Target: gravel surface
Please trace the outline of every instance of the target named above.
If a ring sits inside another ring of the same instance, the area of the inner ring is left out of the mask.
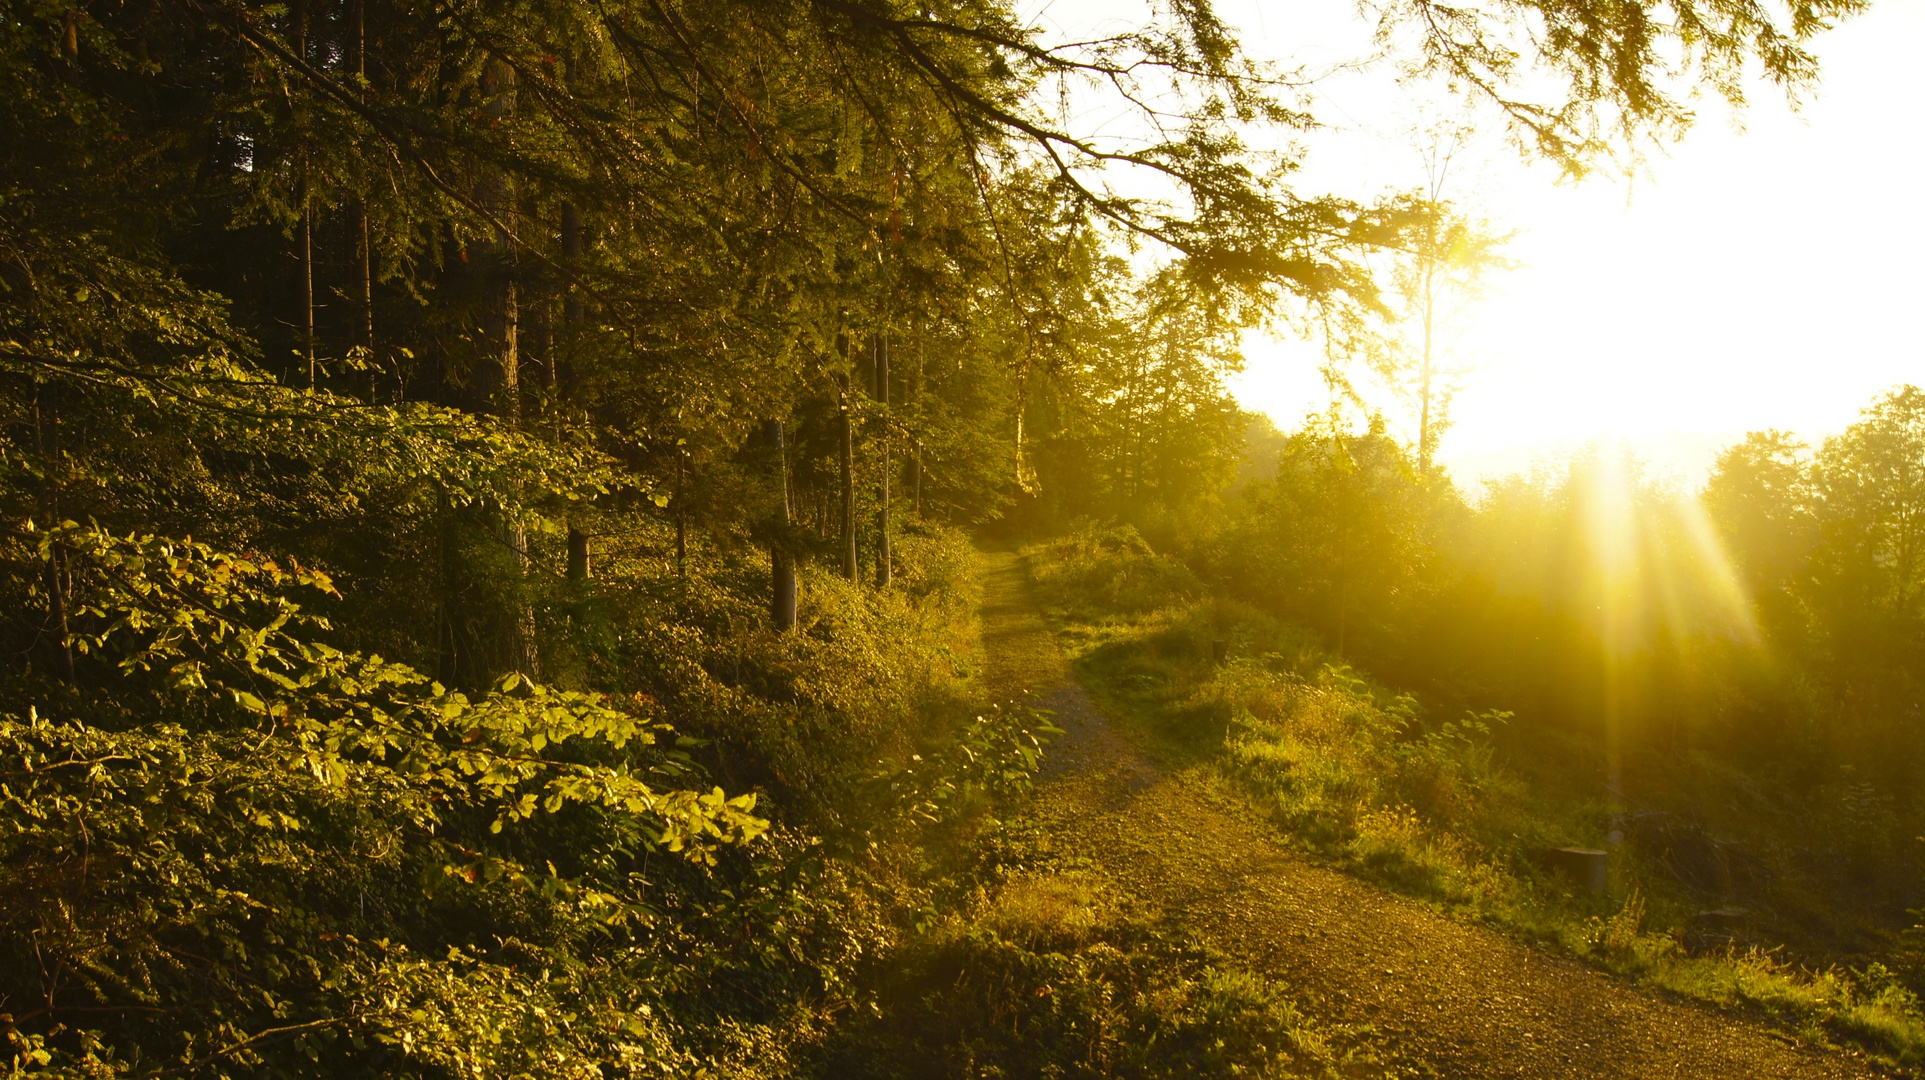
[[[1230,804],[1199,777],[1162,771],[1114,728],[1081,686],[1068,678],[1064,660],[1027,591],[1025,573],[1015,556],[991,554],[983,616],[990,685],[1006,697],[1027,689],[1053,710],[1065,734],[1053,745],[1033,811],[1057,847],[1084,856],[1113,887],[1159,915],[1180,932],[1297,988],[1307,1014],[1342,1022],[1373,1025],[1401,1058],[1440,1078],[1851,1078],[1886,1075],[1860,1057],[1798,1046],[1757,1024],[1701,1005],[1663,997],[1370,886],[1283,848],[1270,827]]]

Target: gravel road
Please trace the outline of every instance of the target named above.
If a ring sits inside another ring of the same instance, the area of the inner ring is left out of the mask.
[[[1028,593],[1023,567],[1012,555],[991,555],[983,616],[990,685],[1006,696],[1027,689],[1053,711],[1065,733],[1054,746],[1033,810],[1058,847],[1083,853],[1111,882],[1191,937],[1297,988],[1310,1015],[1375,1027],[1403,1058],[1442,1078],[1697,1078],[1739,1080],[1886,1076],[1861,1057],[1797,1046],[1757,1024],[1693,1003],[1668,999],[1380,890],[1281,847],[1270,827],[1226,802],[1198,777],[1163,772],[1121,735],[1074,680]]]

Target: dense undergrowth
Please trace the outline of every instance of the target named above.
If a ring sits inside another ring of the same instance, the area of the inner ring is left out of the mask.
[[[1302,846],[1371,880],[1477,918],[1654,986],[1757,1013],[1813,1042],[1850,1041],[1900,1063],[1925,1061],[1925,1009],[1921,1009],[1917,966],[1904,938],[1888,956],[1812,965],[1779,948],[1724,932],[1732,896],[1709,894],[1678,878],[1677,857],[1661,836],[1619,832],[1628,818],[1609,801],[1599,765],[1558,744],[1534,749],[1511,714],[1490,711],[1447,718],[1419,698],[1381,686],[1328,652],[1313,633],[1233,599],[1214,595],[1178,561],[1155,553],[1132,529],[1088,527],[1025,551],[1045,601],[1086,682],[1166,755],[1217,776]],[[1544,856],[1558,846],[1608,846],[1612,851],[1610,884],[1603,896],[1589,896],[1550,868]]]
[[[39,1076],[254,1075],[794,1075],[844,1011],[875,998],[860,982],[871,958],[888,953],[926,900],[915,855],[927,838],[969,828],[991,802],[1019,791],[1038,764],[1042,723],[1024,710],[975,710],[973,552],[958,532],[930,528],[903,537],[901,587],[868,593],[810,574],[799,633],[774,635],[751,602],[756,568],[723,550],[695,552],[683,577],[657,561],[616,559],[542,615],[576,627],[550,636],[545,685],[514,675],[476,696],[449,690],[406,665],[328,644],[331,581],[319,572],[178,542],[72,527],[57,534],[73,569],[77,619],[102,628],[83,640],[95,693],[13,676],[12,700],[33,703],[0,720],[0,977],[10,1074]]]
[[[931,904],[901,945],[870,972],[877,1008],[850,1019],[814,1062],[816,1076],[845,1078],[1012,1078],[1363,1077],[1401,1075],[1376,1054],[1372,1031],[1313,1020],[1298,1011],[1290,988],[1240,968],[1231,959],[1177,937],[1114,891],[1098,884],[1074,854],[1055,849],[1047,837],[1018,818],[946,849],[956,859],[932,877]]]

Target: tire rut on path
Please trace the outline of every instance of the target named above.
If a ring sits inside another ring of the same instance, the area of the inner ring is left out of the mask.
[[[1005,698],[1028,690],[1065,731],[1051,747],[1032,812],[1057,845],[1085,856],[1112,887],[1148,906],[1179,932],[1300,991],[1313,1016],[1374,1026],[1407,1057],[1449,1078],[1675,1078],[1823,1080],[1882,1076],[1862,1057],[1793,1046],[1756,1023],[1627,985],[1566,959],[1539,952],[1482,927],[1461,923],[1306,859],[1279,845],[1270,829],[1226,808],[1196,777],[1164,772],[1118,732],[1074,679],[1029,593],[1026,572],[1017,556],[997,552],[988,559],[983,625],[989,684]]]

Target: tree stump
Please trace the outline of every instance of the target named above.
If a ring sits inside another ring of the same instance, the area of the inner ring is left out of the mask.
[[[1576,887],[1592,894],[1603,894],[1607,884],[1609,857],[1605,850],[1577,847],[1557,848],[1550,852],[1548,862],[1552,869],[1567,876]]]

